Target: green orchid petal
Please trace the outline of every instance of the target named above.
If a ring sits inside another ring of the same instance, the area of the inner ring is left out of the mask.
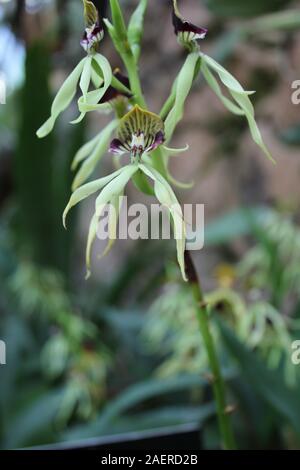
[[[149,165],[145,164],[139,164],[139,168],[149,177],[154,181],[154,188],[155,194],[160,203],[168,208],[172,217],[174,226],[174,230],[177,248],[177,257],[181,272],[184,280],[187,281],[184,258],[186,242],[186,230],[181,207],[169,183],[163,178],[161,174]]]
[[[86,59],[81,76],[79,84],[81,90],[83,95],[83,99],[86,100],[86,95],[87,95],[91,80],[92,70],[92,57],[88,56]]]
[[[91,252],[93,244],[97,234],[97,231],[99,222],[99,218],[98,218],[95,213],[92,218],[90,223],[87,242],[86,251],[86,270],[87,268],[85,280],[86,278],[86,280],[90,278],[91,272]]]
[[[138,165],[128,165],[117,172],[115,172],[119,174],[107,184],[96,199],[95,208],[95,213],[92,219],[90,226],[87,245],[86,252],[87,278],[90,276],[91,270],[91,251],[93,243],[96,237],[100,218],[104,209],[110,201],[114,200],[115,197],[123,193],[125,187],[130,179],[138,169]]]
[[[173,107],[169,113],[165,121],[165,129],[166,143],[170,140],[178,123],[179,123],[183,116],[185,102],[192,87],[193,82],[196,68],[199,58],[199,53],[190,53],[187,57],[186,61],[179,74],[176,81],[176,95],[175,102]]]
[[[234,77],[221,65],[213,59],[205,54],[201,54],[201,57],[207,65],[217,72],[221,80],[228,89],[235,92],[244,94],[245,95],[250,95],[255,93],[255,91],[246,91],[238,81],[235,77]]]
[[[57,118],[70,104],[74,97],[76,93],[77,85],[81,75],[86,62],[87,58],[83,58],[80,62],[69,76],[65,81],[58,92],[53,102],[51,109],[51,115],[49,119],[45,122],[37,132],[37,137],[42,138],[49,134],[53,129],[55,122]]]
[[[124,168],[123,168],[105,177],[103,177],[92,182],[86,184],[76,190],[72,195],[64,211],[63,216],[63,224],[66,229],[66,217],[71,208],[80,202],[94,193],[100,190],[109,183],[115,178],[122,172]]]
[[[243,110],[228,98],[227,97],[223,95],[222,91],[217,81],[205,63],[205,61],[202,61],[201,65],[201,69],[206,81],[211,88],[222,102],[227,109],[234,114],[239,115],[245,115]]]
[[[113,246],[117,238],[117,227],[122,204],[124,197],[122,192],[112,197],[109,208],[108,221],[108,234],[109,240],[104,252],[100,255],[100,259],[104,257],[109,253]]]
[[[78,103],[79,109],[81,112],[80,116],[75,120],[70,123],[76,124],[82,121],[87,111],[94,110],[93,106],[97,105],[101,99],[104,95],[111,84],[112,79],[113,75],[110,65],[107,59],[102,55],[97,53],[94,54],[92,59],[96,61],[102,72],[103,76],[103,86],[98,90],[94,90],[86,94],[86,95],[79,99]],[[107,106],[98,105],[98,109],[108,109]],[[91,109],[88,108],[91,107]]]
[[[124,189],[128,182],[131,178],[138,170],[138,165],[132,164],[124,167],[118,171],[119,174],[108,184],[104,188],[99,195],[96,200],[95,207],[97,216],[100,217],[105,206],[112,198],[114,196],[121,193]]]
[[[97,134],[95,137],[81,147],[76,153],[72,162],[71,169],[73,171],[75,170],[80,162],[88,157],[91,153],[97,144],[99,137],[100,139],[100,134]]]
[[[206,55],[201,54],[202,59],[205,63],[210,68],[217,73],[221,81],[228,89],[230,93],[245,116],[247,120],[253,140],[273,163],[275,162],[265,144],[264,144],[262,136],[256,122],[254,108],[250,100],[248,95],[252,93],[245,91],[239,82],[223,67],[214,60]]]
[[[72,191],[76,190],[80,186],[87,180],[94,170],[96,166],[101,159],[105,154],[108,149],[109,143],[113,132],[116,128],[118,124],[118,120],[113,120],[115,121],[110,122],[97,137],[96,145],[93,147],[92,152],[89,157],[85,160],[73,181],[72,187]]]

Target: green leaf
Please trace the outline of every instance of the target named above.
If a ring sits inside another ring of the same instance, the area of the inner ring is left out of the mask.
[[[213,59],[206,55],[201,54],[202,60],[209,67],[215,71],[218,75],[223,84],[227,87],[230,93],[236,102],[243,112],[248,122],[251,134],[254,141],[271,161],[275,163],[269,151],[265,145],[262,138],[260,131],[256,123],[253,105],[252,104],[248,96],[248,95],[253,93],[244,90],[240,83],[223,67],[219,64]]]
[[[174,224],[174,231],[177,249],[177,257],[183,279],[187,281],[185,270],[184,254],[185,250],[186,241],[185,224],[181,207],[169,183],[162,177],[160,173],[149,165],[145,164],[140,164],[139,167],[144,173],[154,181],[154,188],[155,194],[160,203],[168,208],[172,217]]]
[[[92,152],[82,165],[75,178],[72,185],[72,191],[76,190],[76,189],[86,181],[92,173],[96,167],[98,163],[105,154],[108,148],[109,143],[113,132],[116,128],[118,124],[118,120],[114,120],[107,125],[97,137],[96,145],[92,145],[88,148],[92,148]],[[81,157],[83,154],[81,152]]]
[[[223,244],[230,242],[238,237],[247,235],[253,233],[255,224],[259,226],[266,221],[270,214],[270,209],[263,207],[253,207],[251,208],[243,208],[234,210],[226,213],[208,223],[205,227],[205,245],[208,246]]]
[[[77,85],[81,75],[86,62],[87,58],[83,58],[80,62],[69,76],[65,81],[61,87],[54,100],[51,109],[51,115],[49,119],[45,122],[37,132],[37,137],[42,138],[49,134],[52,130],[54,126],[55,122],[57,118],[69,105],[73,99],[76,93]]]
[[[137,62],[139,58],[140,54],[141,46],[141,42],[143,31],[144,20],[146,9],[148,4],[148,0],[140,0],[138,5],[136,9],[132,15],[128,27],[128,39],[133,53]]]
[[[262,361],[257,357],[253,351],[245,347],[223,323],[220,323],[220,327],[225,346],[229,352],[238,364],[242,375],[248,383],[250,383],[255,390],[262,399],[266,403],[282,417],[288,421],[294,428],[296,432],[300,435],[300,406],[298,390],[290,390],[285,384],[284,379],[279,371],[275,371],[268,369]]]
[[[119,174],[111,181],[105,187],[97,198],[95,206],[97,216],[100,217],[105,206],[115,195],[122,193],[125,187],[130,179],[138,170],[138,166],[135,164],[131,164],[124,167],[118,171]]]
[[[42,396],[23,411],[20,412],[5,430],[4,447],[10,449],[23,446],[29,443],[31,438],[37,435],[47,428],[51,428],[57,415],[62,398],[63,392],[62,388],[50,392]]]
[[[110,202],[108,218],[108,231],[109,241],[106,248],[101,256],[101,258],[107,255],[113,246],[117,238],[117,229],[118,221],[122,205],[123,199],[123,193],[120,193],[113,196]]]
[[[164,380],[152,379],[134,385],[130,387],[109,403],[104,409],[97,419],[87,428],[80,426],[67,436],[71,439],[91,437],[107,431],[107,428],[113,420],[132,408],[153,398],[195,388],[203,387],[206,385],[206,381],[197,375],[191,375],[187,374]]]
[[[165,130],[166,142],[168,143],[171,138],[178,123],[179,123],[183,116],[185,102],[190,91],[193,83],[196,68],[199,57],[198,53],[190,53],[187,57],[186,61],[179,74],[176,81],[176,91],[175,89],[176,96],[174,105],[167,117],[165,123]]]

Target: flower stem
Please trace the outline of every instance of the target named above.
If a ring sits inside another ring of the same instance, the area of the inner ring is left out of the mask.
[[[212,384],[216,405],[220,432],[222,437],[222,442],[224,449],[229,450],[236,449],[236,445],[230,422],[229,415],[226,409],[226,397],[224,380],[221,373],[221,369],[211,332],[209,327],[208,314],[201,286],[189,251],[185,251],[186,272],[193,294],[196,304],[199,327],[204,343],[213,377],[212,378]]]
[[[130,84],[130,87],[133,94],[135,103],[142,107],[142,108],[146,109],[147,107],[143,94],[139,77],[137,65],[135,61],[134,57],[131,51],[122,55],[122,58],[126,67]]]

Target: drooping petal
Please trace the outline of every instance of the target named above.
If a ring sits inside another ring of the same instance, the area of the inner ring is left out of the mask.
[[[117,196],[123,193],[125,187],[130,179],[138,169],[138,165],[129,165],[122,168],[118,171],[118,175],[106,185],[99,195],[96,200],[95,207],[95,212],[91,222],[90,227],[87,246],[86,253],[87,275],[88,278],[90,274],[91,258],[91,251],[93,243],[96,237],[100,218],[107,204],[111,201]]]
[[[164,179],[160,173],[148,164],[140,164],[139,167],[144,173],[154,181],[154,188],[155,194],[160,203],[168,208],[172,217],[174,224],[174,231],[176,242],[178,263],[180,267],[183,279],[187,281],[185,269],[184,255],[186,243],[186,230],[181,207],[169,183]]]
[[[166,142],[168,143],[172,136],[177,125],[181,120],[183,115],[185,102],[188,96],[193,84],[195,73],[196,68],[199,58],[199,54],[195,52],[188,55],[184,64],[177,78],[176,85],[176,89],[175,102],[165,121],[165,130]]]
[[[96,180],[92,182],[86,184],[77,189],[71,196],[69,201],[64,211],[63,216],[63,224],[66,229],[66,217],[71,208],[80,202],[94,193],[100,190],[115,178],[123,171],[124,167],[109,175]]]
[[[117,128],[118,121],[114,120],[109,123],[102,131],[97,137],[96,144],[89,156],[86,158],[76,176],[74,179],[72,186],[72,190],[74,191],[86,181],[92,173],[101,159],[107,151],[112,132]]]
[[[81,112],[80,116],[75,120],[70,123],[76,124],[82,121],[85,115],[88,110],[94,110],[89,108],[97,105],[103,96],[106,92],[110,85],[112,80],[112,71],[109,63],[107,59],[101,54],[98,53],[93,56],[100,68],[102,72],[103,76],[103,86],[98,90],[94,90],[90,92],[86,95],[85,99],[80,98],[78,102],[80,112]],[[104,106],[107,109],[108,108],[104,105],[99,105],[99,109],[101,106],[102,110]]]
[[[53,129],[55,122],[58,117],[70,104],[74,97],[76,93],[77,85],[86,62],[87,58],[83,58],[79,63],[73,71],[65,81],[58,92],[53,102],[51,109],[51,115],[49,119],[45,122],[37,132],[37,137],[42,138],[49,134]]]
[[[99,195],[96,200],[95,207],[97,216],[100,217],[105,206],[112,198],[114,196],[121,193],[124,189],[130,179],[138,170],[138,165],[132,164],[124,167],[120,170],[118,175],[108,184],[104,188]]]
[[[235,104],[235,103],[225,96],[224,96],[220,87],[216,79],[209,69],[205,63],[202,59],[201,64],[201,70],[207,83],[219,98],[227,109],[234,114],[239,115],[244,115],[244,113],[240,107]]]
[[[86,98],[90,84],[91,80],[92,67],[91,65],[92,59],[91,57],[87,57],[87,58],[84,65],[79,84],[80,88],[81,89],[84,101],[86,100]]]
[[[101,258],[105,257],[109,252],[112,248],[117,238],[117,229],[118,221],[122,205],[123,199],[124,199],[123,192],[112,197],[109,207],[108,222],[108,236],[109,240],[107,245],[104,251],[100,257]]]
[[[74,157],[73,162],[72,160],[71,170],[75,170],[80,162],[89,156],[97,144],[99,137],[100,139],[100,134],[99,134],[82,146],[77,152]]]

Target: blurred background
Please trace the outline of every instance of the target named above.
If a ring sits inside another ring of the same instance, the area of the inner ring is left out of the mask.
[[[110,254],[99,261],[96,256],[103,248],[98,240],[95,247],[92,278],[86,282],[84,256],[86,237],[93,201],[88,201],[72,213],[67,232],[62,228],[61,215],[69,197],[72,178],[70,164],[78,148],[105,125],[109,118],[92,112],[80,126],[68,125],[76,115],[76,102],[59,120],[54,133],[41,141],[36,138],[35,131],[48,116],[54,93],[84,53],[79,44],[83,31],[82,2],[78,0],[1,0],[0,5],[0,78],[7,87],[6,104],[0,104],[0,338],[6,342],[6,365],[0,365],[0,447],[4,449],[64,442],[131,432],[194,424],[200,428],[199,447],[212,448],[220,446],[206,354],[198,330],[189,286],[183,284],[177,267],[174,243],[155,241],[118,241]],[[211,325],[222,364],[234,426],[240,448],[300,448],[300,365],[292,364],[292,342],[300,337],[300,260],[299,197],[300,106],[292,103],[292,83],[300,77],[300,2],[284,0],[185,0],[178,3],[185,17],[209,29],[208,39],[201,43],[202,50],[226,66],[247,89],[258,91],[253,97],[259,125],[277,164],[267,161],[252,141],[246,122],[228,113],[200,78],[186,106],[186,117],[177,130],[174,146],[190,145],[189,152],[171,164],[174,176],[185,182],[196,181],[191,191],[176,190],[181,202],[205,203],[205,249],[193,254],[211,310]],[[158,112],[184,59],[184,53],[178,45],[172,29],[169,1],[150,0],[147,14],[140,70],[144,90],[152,111]],[[103,52],[114,67],[121,66],[107,34],[102,44]],[[107,155],[92,177],[112,170],[111,158]],[[127,192],[131,201],[140,201],[144,198],[131,185]],[[124,12],[128,18],[137,1],[123,0]],[[109,15],[106,1],[98,0],[102,15]]]

